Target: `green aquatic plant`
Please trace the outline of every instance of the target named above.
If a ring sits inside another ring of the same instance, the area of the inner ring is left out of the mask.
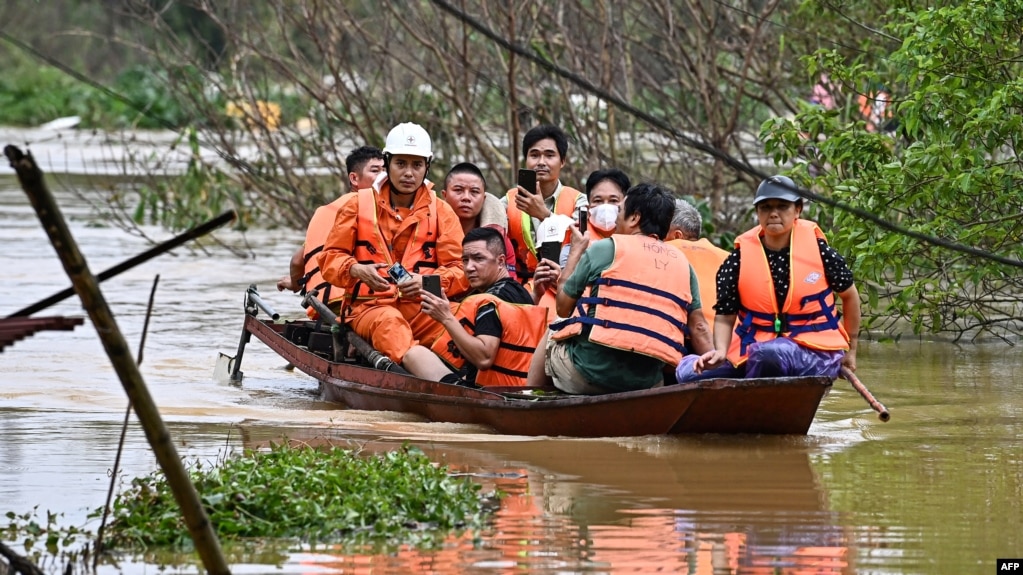
[[[458,529],[482,527],[488,512],[487,499],[479,494],[480,486],[468,480],[450,477],[446,468],[435,466],[420,450],[408,446],[386,453],[368,455],[334,446],[326,449],[275,444],[267,451],[248,451],[215,464],[195,463],[189,471],[218,535],[225,540],[248,538],[295,538],[312,542],[423,542],[434,536]],[[166,479],[160,471],[134,480],[115,500],[106,534],[107,547],[130,549],[161,547],[189,548],[191,541]]]
[[[20,514],[10,511],[5,514],[7,525],[0,524],[0,542],[9,541],[18,545],[22,549],[14,551],[24,554],[24,559],[47,571],[56,570],[63,572],[82,571],[89,558],[89,544],[96,536],[84,527],[62,525],[64,514],[45,511],[45,519],[39,515],[38,505],[30,511]],[[5,572],[6,564],[0,559],[0,573]]]

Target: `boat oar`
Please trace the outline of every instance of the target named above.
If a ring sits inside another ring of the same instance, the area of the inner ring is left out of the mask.
[[[876,399],[872,394],[853,372],[846,367],[841,367],[841,375],[850,382],[856,391],[865,399],[872,409],[876,411],[880,420],[886,423],[890,418],[890,414],[885,406]]]
[[[125,261],[99,273],[96,277],[98,283],[108,279],[196,238],[201,237],[235,219],[237,213],[233,210],[228,210],[211,220],[160,244]],[[29,316],[68,298],[75,294],[74,287],[69,287],[34,304],[10,314],[7,318]]]
[[[378,351],[352,330],[347,329],[347,340],[355,349],[374,368],[404,375],[413,375]],[[343,328],[338,321],[338,316],[324,303],[320,300],[318,290],[312,290],[303,297],[303,306],[314,308],[323,320],[329,323],[332,327],[332,331],[339,328]],[[334,344],[337,345],[337,339]]]

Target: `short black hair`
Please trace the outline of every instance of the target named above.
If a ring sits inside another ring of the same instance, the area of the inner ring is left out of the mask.
[[[538,142],[544,139],[553,139],[562,161],[566,161],[568,148],[568,138],[564,131],[559,127],[549,124],[542,124],[532,128],[523,136],[522,145],[522,152],[524,158],[528,157],[528,152],[531,147]]]
[[[445,177],[444,186],[446,189],[452,176],[459,174],[470,174],[479,177],[483,184],[484,191],[486,187],[486,181],[482,172],[475,164],[468,162],[462,162],[452,167]]]
[[[587,177],[585,185],[585,192],[588,199],[590,198],[593,188],[602,181],[609,180],[620,188],[623,195],[630,189],[631,185],[630,179],[622,170],[615,168],[595,170]]]
[[[653,235],[662,240],[667,236],[675,210],[674,194],[665,188],[656,184],[648,183],[640,183],[628,190],[625,197],[624,214],[626,218],[636,213],[640,214],[640,230],[647,235]]]
[[[381,149],[371,146],[361,146],[352,151],[346,158],[346,169],[349,174],[361,171],[370,160],[377,159],[384,160],[384,156]]]
[[[462,243],[463,247],[467,244],[473,242],[482,241],[486,242],[487,249],[496,256],[507,255],[505,248],[505,243],[503,235],[496,229],[489,227],[480,227],[472,229],[465,234]]]

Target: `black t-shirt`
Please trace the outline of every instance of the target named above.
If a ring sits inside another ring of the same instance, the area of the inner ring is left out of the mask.
[[[510,278],[504,278],[490,286],[485,292],[510,303],[533,305],[533,300],[531,295],[520,283]],[[480,306],[477,310],[474,322],[476,336],[485,335],[500,338],[503,332],[503,327],[496,309],[496,305],[492,303],[487,303]],[[477,377],[478,369],[467,360],[462,369],[463,378],[467,381],[474,383]]]
[[[737,247],[721,265],[716,276],[717,300],[714,309],[718,315],[733,315],[739,312],[739,295],[738,290],[740,259],[740,251]],[[837,294],[843,292],[853,285],[853,275],[842,256],[819,237],[817,241],[824,267],[824,273],[828,286]],[[775,252],[764,247],[774,286],[778,307],[781,308],[788,294],[790,268],[789,247]]]
[[[503,278],[490,286],[485,292],[495,296],[504,301],[517,304],[534,304],[532,296],[524,286],[511,278]]]

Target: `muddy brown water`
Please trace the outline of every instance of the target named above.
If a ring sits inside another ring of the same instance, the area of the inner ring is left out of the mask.
[[[278,294],[272,287],[300,238],[294,231],[254,231],[246,235],[254,257],[243,260],[216,246],[204,253],[177,250],[104,283],[104,292],[128,341],[137,345],[154,274],[161,277],[141,369],[184,457],[211,460],[229,451],[285,437],[353,443],[367,449],[388,449],[409,441],[433,457],[508,493],[492,527],[481,533],[451,535],[440,550],[405,549],[378,555],[321,548],[239,558],[232,567],[242,573],[866,573],[991,573],[998,557],[1023,557],[1023,402],[1020,383],[1023,365],[1018,347],[904,341],[897,344],[863,343],[859,358],[861,378],[892,411],[892,421],[883,425],[844,381],[835,383],[807,437],[648,437],[587,440],[498,436],[481,427],[433,423],[404,414],[347,410],[318,400],[315,381],[284,368],[284,362],[255,340],[245,352],[242,386],[219,385],[212,378],[217,352],[234,353],[240,332],[242,291],[252,282],[285,317],[299,317],[297,296]],[[74,331],[40,333],[0,352],[0,513],[45,510],[62,513],[67,524],[85,524],[87,513],[104,502],[127,399],[89,322]],[[16,181],[0,177],[0,314],[5,315],[70,285]],[[60,186],[54,186],[94,274],[149,247],[144,242],[115,228],[90,226],[88,207]],[[140,428],[131,425],[122,464],[126,478],[148,473],[156,466]],[[153,562],[129,560],[100,566],[101,573],[146,573],[157,569]],[[70,299],[43,314],[82,315],[78,302]],[[224,241],[242,243],[238,233],[221,232]],[[146,229],[158,239],[170,235],[157,229]]]

